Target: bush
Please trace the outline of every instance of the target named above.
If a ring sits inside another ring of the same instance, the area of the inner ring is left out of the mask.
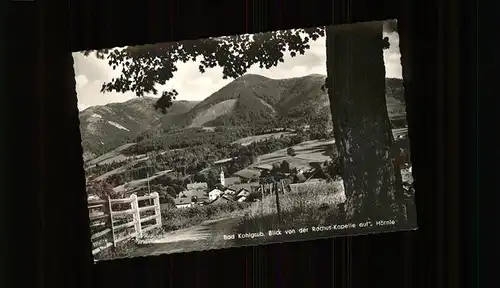
[[[250,193],[247,198],[246,201],[249,202],[253,202],[258,199],[260,200],[262,197],[262,193],[260,192],[250,192]]]
[[[93,181],[89,183],[88,182],[87,191],[88,195],[95,195],[99,197],[101,199],[105,199],[109,196],[112,199],[116,199],[123,198],[122,194],[117,192],[114,190],[112,185],[105,181]]]
[[[341,166],[340,159],[339,155],[333,155],[335,156],[331,156],[331,160],[326,163],[325,167],[325,171],[332,179],[336,179],[336,178],[341,176]]]

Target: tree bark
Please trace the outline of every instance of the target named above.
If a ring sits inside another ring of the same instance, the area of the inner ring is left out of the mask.
[[[345,217],[347,221],[386,220],[404,220],[405,216],[402,207],[401,196],[403,192],[400,168],[394,160],[392,153],[393,136],[387,109],[385,93],[385,70],[383,52],[382,22],[367,23],[327,27],[327,84],[336,145],[339,152],[346,197],[344,208]]]

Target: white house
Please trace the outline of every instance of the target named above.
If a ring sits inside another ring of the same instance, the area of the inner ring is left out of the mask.
[[[96,195],[88,195],[87,201],[91,201],[100,200],[100,198]]]
[[[213,189],[213,190],[209,192],[209,200],[212,201],[216,199],[222,195],[224,193],[218,189]]]
[[[236,197],[238,202],[243,202],[247,200],[249,195],[252,194],[247,189],[243,188],[239,190]]]

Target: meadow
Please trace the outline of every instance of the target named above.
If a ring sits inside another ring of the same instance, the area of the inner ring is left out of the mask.
[[[334,149],[334,140],[309,140],[311,141],[306,141],[292,147],[297,155],[291,156],[287,154],[287,148],[257,157],[257,161],[248,168],[250,168],[265,164],[272,165],[276,163],[280,163],[286,160],[290,165],[290,167],[300,169],[306,170],[311,168],[310,163],[322,163],[331,160],[329,153],[329,149]]]
[[[261,141],[273,138],[290,137],[296,135],[296,133],[288,132],[277,132],[275,133],[268,133],[264,134],[245,137],[237,140],[231,143],[232,144],[236,144],[244,146],[246,146],[252,143]]]
[[[228,203],[224,203],[211,205],[199,206],[184,208],[175,208],[161,211],[162,215],[162,231],[167,232],[174,231],[180,229],[190,227],[201,223],[207,220],[213,220],[223,218],[233,218],[245,214],[251,203],[239,202],[230,202]]]
[[[326,183],[325,182],[303,187],[295,191],[279,195],[280,211],[281,209],[280,219],[278,219],[276,200],[275,195],[268,195],[263,197],[262,201],[252,203],[239,228],[239,233],[245,233],[259,231],[265,231],[273,229],[291,229],[311,225],[321,225],[333,222],[335,219],[338,204],[343,203],[345,200],[342,181]]]

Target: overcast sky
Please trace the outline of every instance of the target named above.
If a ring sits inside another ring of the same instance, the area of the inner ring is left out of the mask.
[[[114,92],[100,93],[102,84],[120,75],[121,71],[114,70],[108,65],[106,60],[99,60],[94,55],[86,57],[79,53],[73,53],[77,95],[78,99],[78,107],[80,111],[94,105],[103,105],[114,102],[123,102],[136,97],[134,93],[118,93]],[[218,67],[209,69],[203,74],[198,71],[199,62],[184,63],[180,62],[176,65],[178,70],[164,87],[168,89],[176,89],[179,93],[176,100],[190,100],[197,101],[202,100],[233,80],[222,80],[222,69]],[[275,79],[298,77],[315,73],[326,75],[326,59],[325,36],[310,43],[311,47],[305,54],[292,58],[286,54],[284,63],[270,69],[261,69],[257,66],[250,67],[248,73],[261,75]],[[400,62],[399,37],[397,33],[384,34],[389,37],[390,48],[384,51],[384,58],[386,69],[386,77],[395,78],[402,78],[402,70]]]

